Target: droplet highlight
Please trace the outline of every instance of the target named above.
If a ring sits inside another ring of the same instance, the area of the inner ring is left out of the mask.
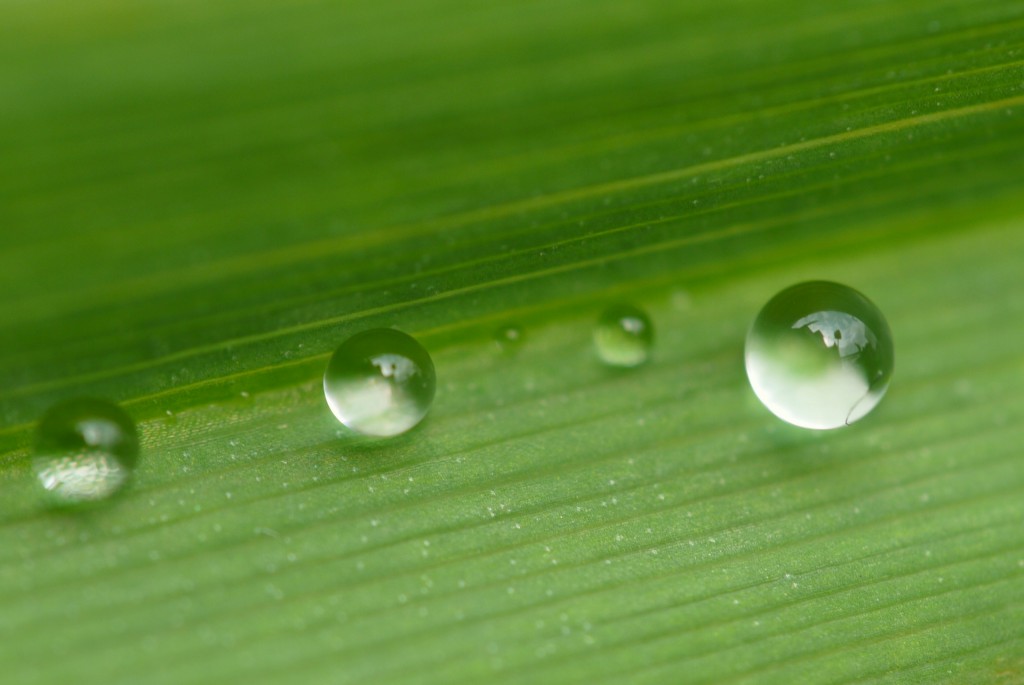
[[[813,429],[832,429],[850,424],[862,418],[877,406],[887,391],[894,369],[894,349],[891,331],[882,313],[866,296],[847,286],[827,281],[815,281],[795,285],[780,292],[765,305],[755,319],[746,337],[745,364],[750,383],[759,400],[779,418],[796,426]]]
[[[434,365],[427,351],[411,336],[395,329],[373,329],[356,334],[339,346],[329,361],[324,377],[325,398],[332,412],[339,421],[352,430],[365,435],[384,437],[401,434],[416,426],[427,414],[435,395],[436,382]]]
[[[102,500],[119,491],[126,483],[137,462],[139,450],[138,438],[134,422],[120,407],[105,400],[81,398],[63,402],[52,407],[41,420],[37,428],[33,461],[33,469],[38,481],[56,504],[71,504]]]
[[[609,307],[602,314],[594,331],[594,344],[600,358],[606,364],[619,367],[636,367],[647,361],[650,355],[653,341],[653,327],[650,319],[644,311],[632,305],[620,304]]]

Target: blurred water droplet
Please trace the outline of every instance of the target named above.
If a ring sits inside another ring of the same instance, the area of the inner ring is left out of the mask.
[[[599,356],[608,365],[623,367],[634,367],[644,363],[649,357],[653,341],[653,326],[647,314],[635,306],[622,304],[610,307],[602,314],[594,331],[594,343]]]
[[[33,466],[38,481],[56,503],[71,504],[105,499],[122,488],[127,481],[137,461],[139,448],[135,425],[131,418],[115,404],[102,400],[82,398],[63,402],[52,407],[43,417],[37,429]]]
[[[523,329],[519,326],[510,324],[501,327],[495,332],[494,337],[495,342],[500,349],[505,352],[515,352],[522,346],[524,335]]]

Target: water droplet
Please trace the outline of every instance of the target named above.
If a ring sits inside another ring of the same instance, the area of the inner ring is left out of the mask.
[[[653,326],[647,314],[634,306],[621,304],[608,307],[600,318],[594,332],[594,342],[599,356],[606,364],[622,367],[635,367],[645,362],[649,357],[653,339]]]
[[[496,344],[502,351],[511,353],[516,351],[521,347],[524,337],[523,329],[519,326],[510,324],[502,327],[495,331],[494,338]]]
[[[427,413],[435,394],[435,370],[429,354],[413,337],[393,329],[373,329],[353,335],[337,349],[329,361],[324,377],[324,390],[327,403],[338,420],[354,431],[371,436],[392,436],[405,432],[419,423]]]
[[[57,503],[70,504],[101,500],[117,492],[126,482],[137,461],[139,448],[135,425],[131,418],[115,404],[103,400],[80,398],[56,404],[44,415],[37,428],[33,466],[38,481]]]
[[[871,411],[886,393],[894,368],[894,355],[892,335],[885,318],[875,305],[862,294],[846,286],[830,282],[818,281],[795,285],[780,292],[767,303],[757,316],[747,335],[745,353],[747,374],[754,392],[766,407],[781,419],[797,426],[815,429],[832,429],[855,422]]]

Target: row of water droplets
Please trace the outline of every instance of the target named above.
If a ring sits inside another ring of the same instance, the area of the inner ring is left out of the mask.
[[[850,424],[870,412],[884,396],[894,367],[892,336],[881,312],[866,297],[846,286],[822,281],[799,284],[780,292],[765,305],[749,329],[746,342],[746,370],[754,392],[770,411],[787,422],[806,428],[827,429]],[[424,419],[434,399],[437,378],[429,352],[414,338],[396,329],[380,328],[359,332],[341,343],[330,359],[323,378],[325,400],[336,418],[354,433],[388,438],[408,431]],[[120,407],[103,400],[78,398],[55,405],[38,424],[33,462],[36,479],[55,503],[71,504],[105,499],[125,486],[138,458],[139,443],[134,422]],[[643,365],[650,358],[654,336],[652,321],[644,311],[627,303],[607,308],[594,327],[593,342],[598,357],[609,366],[627,368]],[[525,343],[523,329],[507,325],[496,334],[496,343],[505,350],[513,350]]]

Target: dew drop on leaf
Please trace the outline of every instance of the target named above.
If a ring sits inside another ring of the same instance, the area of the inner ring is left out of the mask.
[[[56,404],[44,415],[37,428],[33,461],[33,469],[39,483],[56,504],[72,504],[105,499],[121,489],[127,481],[137,461],[139,449],[135,424],[125,412],[113,403],[97,399],[79,398]]]
[[[649,358],[653,341],[653,326],[647,314],[635,306],[623,304],[610,306],[601,316],[594,330],[594,343],[598,354],[602,361],[608,365],[620,367],[634,367],[643,364]]]
[[[755,319],[746,337],[745,358],[747,375],[755,394],[769,410],[784,421],[803,428],[832,429],[853,423],[868,414],[880,401],[887,391],[894,368],[894,351],[891,331],[881,311],[862,294],[851,288],[832,282],[816,281],[795,285],[780,292],[765,305]]]
[[[353,431],[372,436],[393,436],[411,429],[421,421],[429,410],[435,393],[436,381],[433,363],[427,351],[411,336],[393,329],[373,329],[356,334],[344,342],[331,357],[324,375],[324,389],[326,401],[336,418]]]
[[[494,340],[499,349],[507,353],[511,353],[517,351],[522,345],[524,337],[523,329],[519,325],[509,324],[497,329],[494,334]]]

